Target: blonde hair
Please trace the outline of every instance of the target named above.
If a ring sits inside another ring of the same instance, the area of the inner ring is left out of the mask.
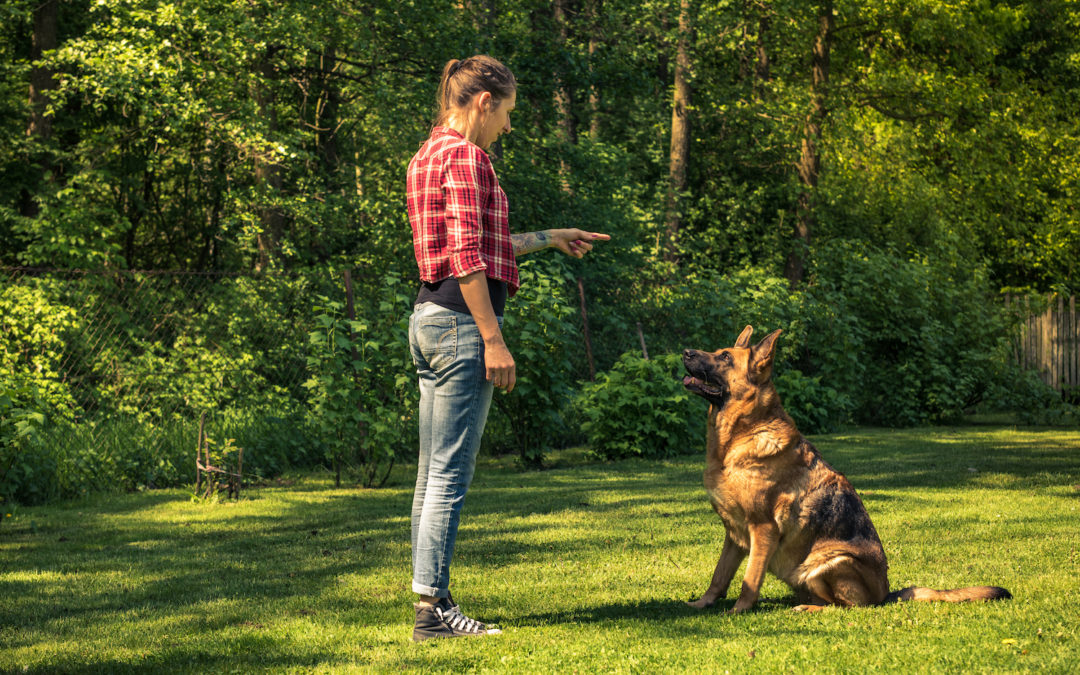
[[[476,55],[463,60],[452,59],[444,66],[437,94],[437,112],[434,122],[436,126],[443,124],[453,109],[465,107],[478,94],[485,91],[491,94],[494,106],[510,96],[516,91],[516,80],[512,72],[503,64],[492,57],[485,55]]]

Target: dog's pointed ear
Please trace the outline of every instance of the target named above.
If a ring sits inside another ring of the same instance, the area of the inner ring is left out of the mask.
[[[773,357],[775,350],[776,341],[782,331],[781,329],[776,329],[765,337],[756,345],[752,349],[751,357],[750,361],[752,369],[759,373],[763,373],[771,368],[773,361]]]
[[[749,341],[753,331],[752,326],[748,325],[741,332],[734,345],[735,348],[745,348],[749,346]]]

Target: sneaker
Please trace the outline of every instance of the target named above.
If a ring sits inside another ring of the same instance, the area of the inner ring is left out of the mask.
[[[432,638],[492,635],[502,633],[498,628],[489,627],[482,623],[464,615],[458,606],[448,599],[441,599],[437,605],[415,604],[416,616],[412,640],[418,642]]]

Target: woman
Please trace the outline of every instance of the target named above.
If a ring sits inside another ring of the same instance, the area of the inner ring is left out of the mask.
[[[420,390],[420,444],[418,473],[412,511],[413,590],[420,595],[412,639],[494,634],[499,631],[467,617],[453,601],[449,592],[449,570],[462,506],[471,478],[494,387],[512,392],[516,378],[515,363],[500,332],[506,298],[515,294],[519,284],[516,256],[553,246],[578,259],[591,249],[593,240],[609,240],[609,236],[570,228],[510,235],[508,224],[508,204],[485,150],[502,134],[511,132],[510,115],[516,104],[516,80],[508,68],[491,57],[481,55],[446,63],[438,90],[439,111],[431,135],[409,163],[407,190],[409,220],[422,283],[410,323],[410,349],[418,370]]]

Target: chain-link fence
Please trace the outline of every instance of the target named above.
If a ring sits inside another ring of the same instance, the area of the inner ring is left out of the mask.
[[[312,442],[304,433],[307,332],[312,324],[314,295],[336,289],[311,275],[250,275],[152,271],[90,271],[0,267],[0,387],[4,392],[9,422],[19,408],[47,411],[49,423],[43,426],[39,445],[48,449],[47,457],[30,460],[27,452],[7,454],[6,480],[55,494],[22,494],[23,503],[76,495],[112,481],[127,489],[194,480],[194,452],[200,416],[207,412],[210,436],[233,439],[248,450],[252,471],[272,471],[314,452]],[[27,475],[54,472],[51,482]]]

